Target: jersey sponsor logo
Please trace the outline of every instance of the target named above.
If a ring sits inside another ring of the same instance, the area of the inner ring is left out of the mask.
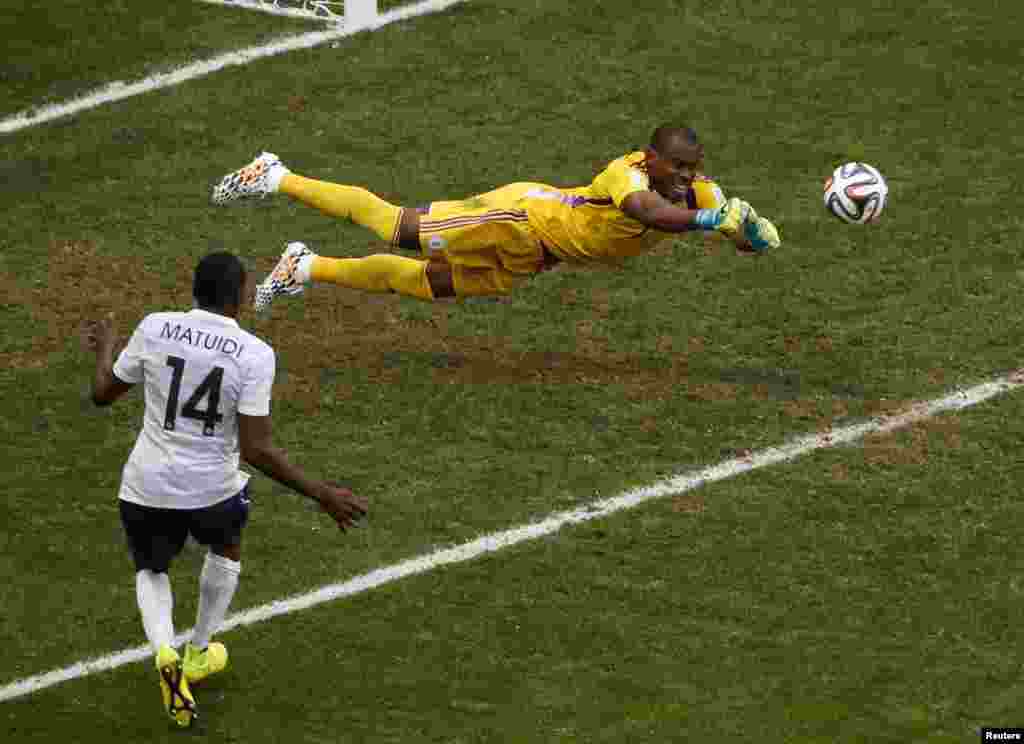
[[[232,338],[211,333],[181,324],[173,324],[165,321],[158,337],[171,340],[197,348],[203,348],[209,350],[216,350],[228,355],[240,358],[245,346]]]

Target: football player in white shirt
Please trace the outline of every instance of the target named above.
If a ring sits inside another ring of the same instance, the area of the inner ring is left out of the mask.
[[[268,344],[240,328],[236,320],[247,288],[247,272],[236,255],[216,252],[201,259],[195,271],[193,289],[196,308],[187,312],[157,312],[144,317],[120,355],[114,361],[115,338],[109,321],[87,321],[82,328],[82,343],[97,355],[91,397],[98,407],[112,404],[136,384],[145,386],[145,411],[142,429],[123,471],[119,496],[121,517],[136,569],[137,599],[145,632],[154,650],[165,710],[179,726],[190,726],[196,715],[196,703],[188,685],[225,668],[228,654],[222,644],[209,642],[224,618],[239,581],[242,530],[249,515],[248,474],[239,469],[240,457],[264,474],[318,502],[343,530],[353,525],[367,512],[367,502],[347,489],[309,478],[272,443],[269,402],[275,373],[275,353]],[[199,607],[193,636],[181,658],[173,647],[172,593],[167,570],[190,534],[209,549],[200,577]]]

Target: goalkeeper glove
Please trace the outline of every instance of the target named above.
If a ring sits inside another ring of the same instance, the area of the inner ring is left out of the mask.
[[[732,239],[738,235],[744,224],[751,209],[750,205],[744,201],[734,197],[728,200],[722,207],[714,209],[703,209],[697,210],[694,223],[698,228],[706,230],[715,230]]]
[[[743,224],[743,235],[753,251],[762,252],[770,248],[778,248],[781,243],[777,229],[772,222],[763,217],[759,217],[753,207],[751,206]]]

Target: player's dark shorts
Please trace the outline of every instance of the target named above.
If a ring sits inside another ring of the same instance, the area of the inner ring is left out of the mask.
[[[201,544],[215,547],[234,545],[240,542],[242,531],[248,520],[250,505],[248,485],[238,493],[226,500],[202,509],[187,510],[155,508],[120,500],[121,518],[136,570],[167,571],[171,562],[182,550],[189,533]]]

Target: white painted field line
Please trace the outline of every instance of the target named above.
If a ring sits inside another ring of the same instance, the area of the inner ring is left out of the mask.
[[[453,548],[437,551],[369,572],[345,582],[325,586],[312,592],[265,604],[231,616],[225,622],[220,632],[252,624],[367,591],[412,575],[428,572],[439,567],[472,560],[485,554],[557,532],[564,527],[603,517],[665,496],[679,494],[756,469],[791,460],[810,452],[856,441],[870,434],[883,434],[906,427],[944,412],[967,408],[1024,386],[1024,369],[933,401],[920,403],[901,413],[835,429],[828,433],[801,437],[784,444],[655,483],[572,511],[555,513],[541,521],[485,536]],[[27,695],[54,685],[149,658],[152,653],[147,644],[17,681],[0,688],[0,702]],[[182,644],[191,637],[191,629],[176,636],[176,643]]]
[[[130,83],[117,81],[86,95],[63,103],[48,105],[22,112],[0,120],[0,134],[6,134],[103,105],[159,89],[173,86],[233,66],[245,65],[256,60],[296,50],[310,48],[364,31],[373,30],[392,23],[423,15],[442,11],[465,0],[421,0],[410,4],[387,11],[366,22],[346,25],[339,28],[287,37],[268,44],[227,53],[204,61],[196,62],[169,72],[155,75]]]

